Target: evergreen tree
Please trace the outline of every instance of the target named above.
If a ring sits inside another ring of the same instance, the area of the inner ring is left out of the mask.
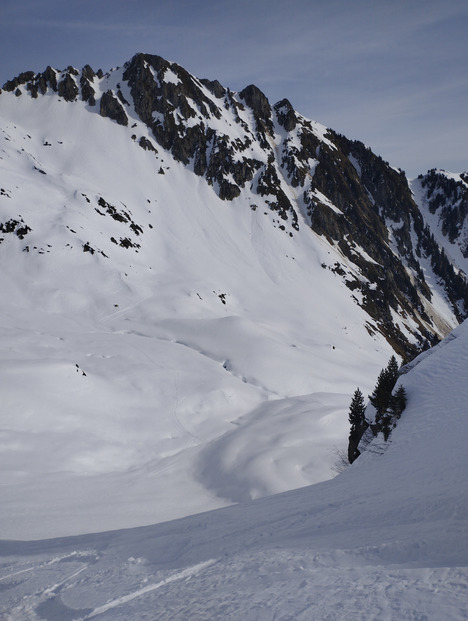
[[[350,406],[348,417],[351,428],[351,432],[355,431],[361,428],[365,419],[364,417],[365,407],[364,398],[362,393],[358,387],[354,393]]]
[[[371,403],[376,410],[376,423],[380,420],[390,405],[391,395],[393,389],[398,378],[399,370],[398,364],[395,356],[392,356],[389,361],[387,367],[380,372],[376,385],[372,394],[369,398]]]
[[[360,451],[358,449],[359,442],[364,432],[367,428],[368,424],[365,418],[365,411],[366,407],[364,401],[364,396],[358,387],[354,393],[350,406],[348,417],[351,428],[350,429],[348,448],[348,460],[351,464],[360,455]]]
[[[389,383],[388,378],[388,374],[386,369],[382,369],[378,377],[376,385],[373,392],[370,396],[370,402],[374,407],[376,411],[376,420],[382,416],[388,405],[389,394],[388,387]]]
[[[388,378],[389,382],[393,382],[392,388],[392,390],[398,378],[399,374],[399,366],[395,356],[392,355],[387,366],[386,370],[388,374]]]

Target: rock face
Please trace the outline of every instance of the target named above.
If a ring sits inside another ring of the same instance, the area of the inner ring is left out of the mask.
[[[95,91],[92,85],[92,83],[96,75],[92,69],[89,65],[85,65],[81,73],[80,81],[81,91],[83,101],[87,101],[89,105],[94,106],[96,102],[95,99]]]
[[[128,125],[128,119],[123,106],[114,95],[110,89],[102,94],[100,102],[100,115],[115,120],[118,124],[126,126]]]
[[[165,153],[205,180],[222,200],[233,201],[242,196],[253,209],[259,204],[272,214],[274,225],[291,238],[302,227],[308,227],[340,253],[341,261],[322,265],[344,281],[355,300],[369,315],[369,332],[382,332],[396,351],[404,357],[412,356],[445,334],[432,299],[431,279],[438,283],[459,322],[468,315],[468,287],[463,260],[468,258],[468,175],[454,175],[434,170],[419,178],[412,188],[403,172],[394,169],[359,141],[353,141],[301,116],[286,98],[272,106],[265,95],[253,84],[235,94],[216,80],[198,79],[181,67],[158,56],[138,53],[121,68],[105,74],[86,65],[79,71],[71,67],[62,72],[49,67],[42,73],[24,72],[4,85],[4,91],[36,97],[50,90],[68,102],[82,100],[93,110],[123,126],[132,125],[128,136],[154,155]]]
[[[429,212],[438,218],[442,234],[450,244],[458,246],[464,258],[468,260],[468,173],[462,173],[458,175],[441,170],[432,169],[425,175],[419,175],[418,180],[424,203]]]
[[[63,78],[58,84],[58,94],[62,97],[67,101],[75,101],[78,95],[79,91],[78,87],[72,75],[77,75],[78,73],[69,69]]]

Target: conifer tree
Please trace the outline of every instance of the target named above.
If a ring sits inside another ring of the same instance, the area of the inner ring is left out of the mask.
[[[361,428],[364,421],[365,404],[363,394],[358,387],[354,393],[350,406],[348,416],[351,427],[351,433]]]
[[[358,387],[354,393],[350,406],[348,417],[351,428],[350,429],[348,448],[348,460],[351,464],[360,455],[360,451],[358,449],[359,442],[364,432],[367,428],[368,424],[365,418],[365,410],[366,408],[363,395]]]
[[[380,420],[390,405],[391,395],[393,389],[398,378],[399,368],[395,356],[392,356],[389,361],[387,367],[380,372],[376,385],[372,394],[369,398],[371,403],[376,409],[376,423]]]
[[[392,355],[387,366],[386,370],[388,375],[388,379],[389,383],[393,381],[392,390],[398,378],[399,374],[399,366],[395,356]]]

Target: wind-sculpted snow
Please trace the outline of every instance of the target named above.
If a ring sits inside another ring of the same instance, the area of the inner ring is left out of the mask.
[[[408,393],[408,404],[383,456],[368,451],[343,473],[331,481],[154,526],[68,538],[26,542],[6,541],[0,542],[2,603],[0,609],[8,620],[79,620],[92,619],[137,621],[146,617],[171,620],[242,619],[248,621],[282,619],[389,619],[415,619],[461,621],[467,617],[468,569],[468,502],[465,491],[468,454],[466,450],[468,386],[465,380],[468,361],[468,324],[464,323],[442,347],[437,347],[400,378]]]

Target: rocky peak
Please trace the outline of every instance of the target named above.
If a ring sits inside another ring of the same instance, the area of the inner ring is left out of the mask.
[[[3,86],[3,90],[8,92],[12,92],[16,90],[19,86],[27,83],[34,78],[35,74],[31,71],[27,71],[21,73],[16,77],[11,80],[7,81]]]
[[[253,110],[256,116],[264,120],[271,118],[271,108],[267,98],[259,88],[252,84],[246,87],[239,93],[239,97],[244,100],[249,107]]]
[[[200,81],[216,98],[220,99],[224,98],[227,91],[219,82],[218,80],[211,81],[207,79],[201,79]]]
[[[60,81],[57,86],[58,94],[62,97],[67,101],[75,101],[79,93],[79,89],[74,77],[79,74],[76,70],[72,70],[69,68],[63,77]]]
[[[297,122],[297,118],[294,110],[291,104],[288,99],[283,99],[275,104],[274,107],[277,116],[278,122],[287,132],[291,132],[296,126]]]

